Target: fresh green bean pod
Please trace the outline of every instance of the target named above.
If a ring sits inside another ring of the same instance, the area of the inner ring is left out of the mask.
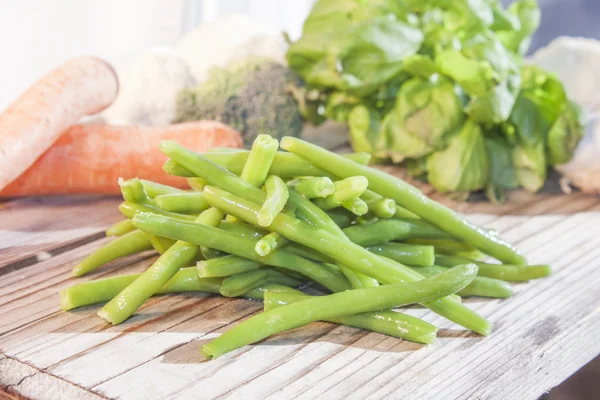
[[[209,260],[222,257],[224,256],[224,253],[218,250],[214,249],[204,246],[200,246],[200,248],[199,249],[201,253],[205,260]]]
[[[177,188],[162,184],[147,180],[140,179],[140,181],[146,194],[151,198],[161,195],[171,194],[186,193],[186,191]]]
[[[113,225],[106,230],[106,236],[121,236],[132,231],[136,229],[130,219],[125,219]]]
[[[155,202],[149,196],[145,191],[142,182],[138,178],[134,178],[126,180],[119,178],[118,182],[120,186],[121,192],[125,202],[134,203],[145,204],[151,206],[156,206]]]
[[[511,297],[513,293],[511,285],[504,281],[496,279],[478,276],[473,281],[460,291],[457,294],[463,297],[469,297],[474,296],[496,298],[507,298]],[[414,269],[427,277],[435,275],[446,271],[447,268],[435,265],[427,267],[418,267]]]
[[[342,205],[344,208],[357,216],[361,216],[366,214],[369,210],[368,205],[366,202],[359,198],[355,198],[353,199],[347,200],[342,203]]]
[[[227,255],[225,256],[201,261],[197,263],[197,270],[198,276],[202,278],[221,277],[225,277],[258,269],[264,266],[258,262],[233,255]]]
[[[368,186],[368,180],[362,176],[354,176],[334,182],[335,189],[332,194],[322,199],[315,199],[314,203],[324,210],[329,210],[341,206],[344,202],[358,198],[364,193]]]
[[[140,213],[152,213],[167,216],[173,218],[179,219],[185,221],[193,222],[197,216],[175,213],[163,210],[159,208],[143,204],[125,202],[119,205],[119,209],[123,215],[130,219],[134,217],[135,214]]]
[[[437,254],[435,263],[445,267],[451,267],[459,264],[466,260],[479,266],[479,276],[514,282],[531,280],[546,277],[551,275],[551,269],[549,265],[520,265],[494,264],[471,260],[465,257],[442,255]]]
[[[297,178],[291,181],[287,182],[287,185],[295,190],[300,194],[310,199],[317,198],[324,198],[332,194],[335,190],[335,185],[331,179],[327,177],[307,177],[305,178]]]
[[[436,335],[438,329],[434,326],[416,317],[401,313],[389,310],[385,310],[328,319],[328,322],[336,323],[360,328],[419,343],[430,344],[435,341]],[[302,292],[289,290],[291,291],[268,291],[265,297],[264,306],[265,311],[303,300],[310,297]]]
[[[367,202],[368,208],[377,218],[388,219],[394,217],[396,210],[396,204],[394,200],[387,198],[383,198],[369,202]]]
[[[404,240],[407,243],[413,244],[430,245],[435,247],[437,253],[464,257],[476,260],[484,259],[487,256],[470,245],[466,243],[453,240],[441,239],[415,238],[408,238]]]
[[[249,184],[228,170],[212,162],[208,159],[185,148],[172,141],[162,141],[160,147],[162,152],[176,160],[197,175],[207,180],[208,183],[220,187],[237,195],[247,198],[256,203],[262,204],[266,197],[265,192]],[[288,205],[294,207],[298,218],[313,225],[322,227],[332,231],[336,230],[340,231],[339,227],[334,223],[324,211],[307,199],[293,190],[290,190]],[[271,167],[271,173],[281,177],[281,174],[273,172]],[[277,153],[274,163],[279,155],[288,153]]]
[[[287,243],[286,239],[277,233],[272,232],[264,236],[258,240],[255,246],[255,250],[259,255],[264,256],[269,254],[282,246]]]
[[[219,228],[228,232],[250,239],[257,240],[268,234],[268,231],[245,223],[240,221],[233,222],[225,221],[226,220],[220,222]]]
[[[445,235],[440,230],[425,223],[419,220],[411,220],[407,219],[403,220],[402,219],[387,219],[379,220],[369,224],[364,224],[351,226],[344,229],[344,234],[352,241],[363,246],[368,246],[385,243],[391,241],[404,240],[413,237],[427,238],[430,237],[439,237]]]
[[[95,304],[108,302],[119,294],[123,290],[143,274],[142,273],[100,279],[81,283],[65,288],[59,292],[61,309],[66,311],[76,308]],[[183,268],[176,273],[171,279],[156,292],[156,294],[188,292],[195,292],[218,293],[223,278],[208,278],[200,279],[197,275],[195,268]]]
[[[208,184],[203,178],[195,177],[193,178],[187,178],[186,180],[189,186],[193,189],[197,191],[202,191],[204,187]]]
[[[148,238],[148,239],[152,245],[152,246],[160,255],[164,254],[175,242],[174,240],[147,233],[146,234]]]
[[[204,201],[202,192],[185,192],[187,193],[170,194],[158,195],[153,199],[158,207],[166,211],[187,214],[197,214],[209,208],[209,205]]]
[[[240,177],[249,184],[256,187],[260,187],[266,179],[276,154],[279,145],[278,141],[269,135],[265,134],[260,134],[254,141],[246,162],[242,169]]]
[[[288,292],[296,292],[297,290],[281,284],[269,282],[247,292],[243,296],[243,297],[254,300],[264,300],[264,295],[267,291]]]
[[[174,239],[183,240],[201,246],[205,246],[255,261],[265,265],[276,266],[295,271],[322,285],[333,292],[343,291],[349,289],[350,285],[343,277],[341,278],[320,265],[283,249],[279,249],[265,256],[259,256],[255,251],[256,241],[239,236],[219,229],[192,223],[179,224],[173,222],[177,220],[154,214],[147,213],[137,215],[134,219],[134,224],[147,232],[161,234]]]
[[[415,245],[400,243],[386,243],[384,244],[376,245],[367,247],[367,250],[375,254],[388,258],[405,265],[430,266],[434,264],[435,258],[435,254],[433,246],[419,245]]]
[[[474,246],[485,253],[507,263],[523,264],[527,261],[508,243],[466,221],[452,210],[430,199],[417,189],[409,184],[382,171],[360,165],[336,154],[299,139],[285,136],[281,141],[281,148],[302,157],[315,165],[336,176],[344,178],[359,175],[364,176],[368,179],[370,189],[385,197],[392,198],[397,204],[452,235]]]
[[[295,178],[299,176],[329,176],[326,172],[318,168],[301,158],[293,154],[284,152],[277,152],[274,159],[269,173],[284,178]],[[232,153],[202,153],[201,156],[222,167],[239,177],[248,158],[249,152],[248,150]],[[162,170],[171,175],[186,177],[197,177],[196,173],[191,169],[185,167],[174,159],[166,160]],[[371,156],[367,153],[350,153],[343,156],[358,163],[364,165],[368,164]]]
[[[400,282],[408,282],[420,280],[424,277],[401,264],[378,256],[342,237],[336,236],[322,229],[313,227],[285,214],[279,214],[270,228],[290,240],[312,248],[334,259],[338,265],[342,265],[352,268],[385,284]],[[491,331],[491,326],[487,320],[463,305],[452,299],[441,299],[435,302],[422,304],[432,310],[465,327],[483,335],[489,335]],[[226,211],[247,222],[255,225],[259,207],[256,204],[211,186],[206,186],[205,193],[207,202]],[[193,225],[171,220],[177,225]],[[165,218],[156,216],[157,219]]]
[[[249,291],[250,290],[260,286],[266,279],[269,275],[269,271],[268,268],[261,268],[225,277],[220,288],[220,294],[226,297],[237,297]]]
[[[261,207],[258,216],[258,220],[259,226],[267,227],[271,224],[273,220],[283,209],[287,202],[289,195],[288,187],[282,179],[276,176],[271,175],[266,180],[264,186],[266,194],[266,198]]]
[[[199,247],[186,242],[178,241],[159,257],[157,261],[137,279],[110,301],[97,314],[114,325],[121,323],[134,313],[143,303],[164,285],[182,268],[187,266],[196,255]],[[212,226],[217,226],[225,214],[218,209],[212,208],[199,215],[195,222]]]
[[[363,215],[356,218],[356,225],[369,225],[379,221],[379,217],[378,219],[373,213],[369,212],[368,213]]]
[[[394,217],[400,218],[419,219],[421,217],[401,207],[396,204],[396,207]],[[361,197],[364,200],[368,203],[385,198],[377,193],[371,190],[367,189]]]
[[[269,283],[276,283],[291,287],[297,287],[302,283],[298,280],[270,268],[264,268],[262,269],[250,271],[236,275],[230,276],[224,279],[219,292],[224,296],[229,297],[235,297],[240,296],[251,290]]]
[[[347,227],[351,225],[355,217],[356,216],[342,209],[334,209],[327,212],[327,214],[333,221],[336,225],[342,229]]]
[[[138,230],[135,230],[116,238],[93,252],[73,268],[72,273],[73,276],[82,276],[116,259],[138,253],[143,251],[152,249],[152,245],[145,233]]]
[[[477,267],[472,264],[456,267],[449,271],[417,282],[400,284],[392,284],[366,289],[358,289],[325,296],[315,296],[252,316],[202,347],[202,353],[208,358],[215,358],[233,350],[264,339],[276,333],[295,328],[320,320],[324,320],[397,307],[410,304],[434,301],[440,297],[449,295],[463,288],[471,282],[477,273]],[[270,295],[267,291],[265,298]]]

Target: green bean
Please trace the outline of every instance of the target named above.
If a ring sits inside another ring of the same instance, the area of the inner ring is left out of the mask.
[[[186,242],[178,241],[159,257],[157,261],[137,279],[122,291],[99,311],[98,315],[114,325],[121,323],[131,315],[150,297],[155,293],[170,279],[175,275],[178,270],[188,265],[196,255],[199,248]],[[217,226],[225,214],[216,208],[212,208],[203,212],[195,221],[199,224],[204,224],[213,226]]]
[[[249,299],[258,300],[264,300],[264,295],[267,291],[286,292],[296,292],[296,289],[285,286],[277,283],[269,282],[247,292],[242,296]]]
[[[417,215],[401,207],[396,204],[395,208],[395,212],[394,216],[398,218],[420,219],[421,218]],[[364,200],[368,203],[385,198],[377,193],[371,190],[367,189],[361,197]]]
[[[224,253],[218,250],[214,249],[204,246],[200,246],[200,248],[199,249],[205,260],[209,260],[222,257],[224,256]]]
[[[263,226],[265,227],[270,225],[275,217],[282,211],[289,197],[288,187],[282,179],[276,176],[271,175],[266,180],[264,186],[266,194],[265,200],[260,209],[258,216],[258,220],[259,226]]]
[[[202,191],[203,189],[207,184],[206,180],[202,179],[204,178],[195,177],[193,178],[187,178],[186,180],[189,186],[193,189],[197,191]]]
[[[251,317],[202,347],[202,353],[208,358],[214,358],[241,347],[264,339],[276,333],[306,325],[315,321],[341,317],[417,303],[429,302],[456,292],[469,284],[476,275],[477,267],[471,263],[463,266],[456,267],[449,271],[417,282],[400,284],[392,284],[366,289],[359,289],[323,296],[312,296],[308,298],[282,307],[269,310]],[[266,292],[265,299],[270,295]]]
[[[186,193],[184,190],[151,181],[142,179],[140,181],[146,194],[151,198],[161,195],[182,193]]]
[[[166,216],[174,218],[185,221],[189,221],[191,222],[195,220],[197,216],[175,213],[163,210],[159,208],[143,204],[124,202],[119,207],[119,209],[123,215],[130,219],[134,217],[135,214],[140,213],[148,212],[152,213]]]
[[[369,210],[373,212],[376,217],[386,219],[392,218],[396,212],[396,204],[394,200],[386,198],[375,200],[367,203]]]
[[[395,337],[421,343],[430,344],[434,342],[438,328],[416,317],[401,313],[389,310],[385,310],[328,319],[327,321],[369,330]],[[265,297],[264,306],[265,311],[303,300],[310,296],[298,291],[294,291],[290,290],[285,292],[279,291],[268,291]]]
[[[364,224],[351,226],[344,229],[344,234],[352,241],[363,246],[367,246],[385,243],[390,241],[403,240],[413,237],[428,238],[443,237],[445,234],[438,229],[429,225],[425,221],[407,219],[403,220],[402,219],[387,219],[379,220],[369,224]]]
[[[162,141],[160,147],[162,152],[176,160],[212,185],[218,186],[239,196],[245,197],[254,202],[262,204],[266,196],[263,191],[249,184],[224,168],[212,162],[208,159],[189,150],[171,141]],[[296,208],[296,212],[299,219],[306,221],[313,225],[322,227],[331,231],[335,231],[342,232],[339,228],[324,211],[307,199],[293,190],[290,190],[288,203]],[[274,175],[282,175],[275,172]],[[279,154],[289,154],[287,153],[276,153]]]
[[[336,190],[333,181],[327,177],[309,177],[307,178],[298,178],[288,182],[287,185],[295,190],[300,194],[310,199],[315,198],[324,198],[331,194]]]
[[[266,235],[257,241],[255,246],[255,250],[259,255],[264,256],[281,247],[288,242],[282,236],[277,233],[272,232]]]
[[[345,201],[354,199],[362,195],[368,186],[368,180],[362,176],[354,176],[334,182],[335,190],[332,194],[322,199],[315,199],[314,203],[324,210],[329,210],[341,206]]]
[[[188,214],[197,214],[209,208],[203,198],[202,192],[188,192],[190,193],[168,194],[156,196],[154,199],[158,207],[166,211]]]
[[[415,245],[400,243],[386,243],[384,244],[376,245],[367,247],[367,250],[375,254],[388,258],[405,265],[430,266],[434,264],[435,259],[435,255],[433,246],[419,245]]]
[[[143,274],[136,274],[112,277],[80,283],[66,288],[59,292],[61,308],[66,311],[76,308],[95,304],[108,302]],[[195,268],[183,268],[176,273],[171,279],[156,292],[156,294],[187,292],[195,292],[218,293],[222,278],[206,278],[200,279],[196,273]]]
[[[290,286],[294,287],[299,286],[301,282],[280,272],[277,271],[270,268],[262,268],[264,269],[255,270],[231,276],[224,279],[219,292],[224,296],[229,297],[235,297],[240,296],[251,290],[269,283],[278,283],[286,286]]]
[[[311,260],[326,263],[333,263],[333,260],[329,257],[319,252],[305,246],[300,245],[296,243],[291,243],[288,241],[284,248],[285,250],[302,257]]]
[[[485,277],[477,276],[472,282],[460,291],[457,293],[463,297],[469,297],[474,296],[496,298],[508,298],[512,296],[512,287],[506,282],[501,280]],[[447,268],[434,265],[435,266],[423,267],[417,267],[415,270],[426,276],[432,276],[447,270]]]
[[[280,267],[298,272],[334,292],[343,291],[350,288],[349,283],[320,265],[283,249],[279,249],[265,256],[259,256],[255,251],[255,241],[215,228],[187,222],[175,223],[176,219],[165,217],[155,214],[146,213],[135,215],[134,224],[143,231],[160,234],[174,239],[183,240],[201,246],[202,245],[268,265]]]
[[[153,248],[161,255],[165,253],[175,242],[174,240],[157,236],[155,235],[146,233],[147,236]]]
[[[124,220],[119,222],[113,225],[106,230],[106,236],[121,236],[125,234],[134,230],[135,230],[135,228],[132,223],[130,219],[126,219]]]
[[[359,198],[355,198],[342,202],[342,206],[349,211],[354,214],[358,216],[364,215],[369,211],[368,204],[363,200]]]
[[[435,247],[436,251],[441,254],[466,257],[470,259],[479,260],[485,258],[486,256],[478,250],[466,243],[452,240],[442,239],[411,238],[410,238],[409,238],[404,241],[411,244],[431,245]]]
[[[465,257],[441,255],[436,255],[436,264],[446,267],[451,267],[461,263],[466,260],[479,266],[479,276],[497,279],[507,281],[526,281],[545,277],[551,275],[551,268],[547,265],[520,265],[494,264],[471,260]]]
[[[142,182],[138,178],[134,178],[126,180],[119,178],[118,182],[120,186],[122,195],[126,202],[134,203],[147,204],[145,205],[155,206],[154,202],[147,194],[144,189]]]
[[[258,262],[233,255],[227,255],[222,257],[201,261],[197,263],[197,270],[198,276],[202,278],[219,277],[225,277],[261,268],[264,265]]]
[[[380,220],[372,213],[368,212],[368,213],[363,215],[356,218],[356,225],[370,225]]]
[[[307,281],[306,276],[291,270],[279,267],[271,267],[272,270],[280,272],[282,274],[287,275],[287,276],[295,279],[300,282],[304,283]]]
[[[260,187],[266,179],[276,154],[279,145],[278,141],[269,135],[265,134],[260,134],[254,141],[246,162],[241,172],[240,177],[249,184],[256,187]]]
[[[138,253],[153,248],[146,234],[137,229],[122,236],[116,238],[93,252],[73,268],[72,273],[73,276],[82,276],[96,269],[101,266],[119,258]]]
[[[327,212],[328,216],[333,220],[336,225],[343,229],[351,225],[353,220],[355,216],[342,209],[334,209]]]
[[[507,263],[523,264],[526,260],[511,245],[467,222],[452,210],[430,199],[417,189],[409,184],[382,171],[359,165],[331,152],[296,138],[286,137],[281,140],[281,148],[298,155],[319,167],[335,175],[343,178],[358,175],[364,176],[368,179],[370,188],[384,197],[392,198],[400,206],[416,214],[425,220],[458,238],[473,245],[481,251]]]
[[[370,288],[379,286],[379,282],[375,279],[360,272],[352,269],[344,265],[339,265],[340,270],[350,283],[350,284],[353,289],[357,289]]]
[[[195,174],[172,159],[168,159],[163,165],[162,168],[164,172],[170,175],[184,177],[189,178],[193,178],[197,176]]]
[[[290,240],[312,248],[334,259],[338,264],[352,268],[385,284],[418,280],[424,278],[419,274],[414,272],[404,265],[384,259],[345,239],[318,228],[313,227],[296,219],[280,213],[269,228]],[[491,334],[491,326],[487,320],[468,308],[452,299],[442,299],[423,305],[465,327],[483,335]],[[257,213],[259,208],[256,204],[211,186],[207,186],[204,191],[207,202],[228,212],[243,220],[252,224],[256,224]],[[181,222],[177,224],[194,225]]]
[[[295,178],[299,176],[328,176],[326,172],[318,168],[301,158],[293,154],[285,152],[277,152],[274,159],[269,173],[284,178]],[[249,150],[232,153],[202,153],[201,156],[222,167],[234,174],[239,176],[248,158]],[[193,177],[197,176],[193,170],[184,166],[174,159],[166,160],[162,170],[171,175],[187,177]],[[360,164],[366,165],[370,156],[366,153],[350,153],[343,156]]]
[[[220,289],[220,294],[227,297],[236,297],[241,295],[252,289],[258,287],[265,281],[269,274],[269,271],[266,267],[229,276],[224,279]]]
[[[221,221],[219,228],[228,232],[234,233],[237,235],[248,238],[257,240],[268,234],[268,231],[262,229],[245,223],[240,221],[233,222],[225,221]]]

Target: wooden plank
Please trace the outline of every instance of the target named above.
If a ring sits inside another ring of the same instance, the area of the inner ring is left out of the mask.
[[[498,230],[504,238],[515,243],[535,263],[551,262],[556,274],[544,280],[515,285],[515,296],[508,300],[466,300],[469,306],[495,323],[495,333],[486,339],[469,333],[425,309],[412,307],[405,312],[423,318],[441,327],[438,340],[434,345],[424,346],[348,327],[319,323],[278,335],[257,345],[245,347],[214,361],[204,363],[199,346],[260,309],[260,303],[195,294],[156,297],[148,301],[133,318],[115,328],[95,316],[99,306],[91,306],[69,312],[59,312],[57,291],[68,284],[97,277],[143,270],[153,260],[146,255],[128,259],[98,271],[93,276],[76,279],[69,277],[69,271],[83,256],[106,241],[96,240],[57,254],[52,258],[3,274],[0,283],[0,351],[7,357],[55,380],[59,380],[96,396],[127,399],[202,398],[383,398],[402,394],[402,398],[535,398],[563,380],[600,352],[596,333],[600,326],[600,262],[600,200],[577,193],[569,197],[547,193],[535,197],[515,191],[510,204],[495,207],[485,203],[459,204],[446,199],[442,201],[469,215],[469,219]],[[31,388],[27,377],[16,392],[34,397],[49,398]]]
[[[3,391],[7,398],[18,399],[26,398],[39,399],[71,399],[94,400],[106,399],[106,398],[52,375],[14,359],[6,356],[0,353],[0,397],[4,398]]]
[[[0,275],[35,263],[39,261],[87,242],[102,237],[101,232],[121,218],[117,206],[121,201],[115,197],[79,196],[64,197],[26,198],[5,203],[0,208]]]

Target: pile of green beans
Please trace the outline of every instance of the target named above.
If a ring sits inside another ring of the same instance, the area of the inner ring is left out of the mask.
[[[109,277],[76,284],[60,291],[60,303],[63,310],[105,303],[97,314],[112,324],[119,324],[135,313],[150,296],[187,292],[264,300],[264,312],[257,314],[201,347],[206,358],[214,358],[282,331],[299,327],[318,320],[351,326],[425,344],[434,343],[437,328],[421,319],[393,310],[399,307],[417,303],[466,328],[482,335],[492,334],[492,324],[461,301],[463,297],[509,298],[513,295],[511,283],[545,277],[551,273],[548,265],[526,265],[524,257],[495,234],[471,224],[451,210],[429,199],[414,187],[367,165],[371,157],[362,153],[338,155],[296,138],[285,137],[280,143],[269,135],[259,135],[250,150],[215,149],[200,155],[170,141],[164,141],[159,148],[169,157],[163,168],[167,173],[185,177],[191,189],[183,190],[146,180],[132,179],[119,182],[124,201],[119,208],[125,219],[108,228],[105,234],[113,238],[73,267],[73,276],[81,277],[125,257],[153,252],[160,255],[143,273]],[[308,286],[319,296],[309,295],[299,290]],[[484,258],[495,258],[499,263],[483,262]]]

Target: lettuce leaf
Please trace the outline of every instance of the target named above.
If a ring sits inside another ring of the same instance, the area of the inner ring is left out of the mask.
[[[472,120],[467,120],[458,134],[452,138],[448,147],[444,150],[434,153],[427,158],[427,176],[430,183],[441,193],[456,192],[468,192],[483,189],[488,183],[490,175],[490,167],[483,135],[481,127]]]

